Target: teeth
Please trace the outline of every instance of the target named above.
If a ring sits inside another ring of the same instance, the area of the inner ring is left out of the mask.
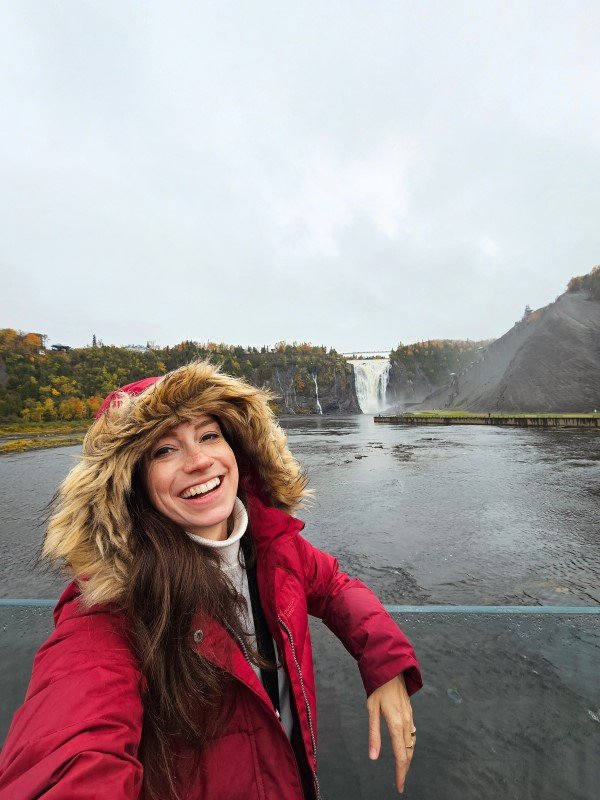
[[[180,494],[183,499],[188,499],[197,495],[204,494],[210,491],[220,485],[221,481],[220,477],[216,477],[207,482],[191,487]]]

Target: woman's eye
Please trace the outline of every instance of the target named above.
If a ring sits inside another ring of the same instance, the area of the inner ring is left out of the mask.
[[[216,439],[220,436],[215,432],[207,432],[202,436],[201,441],[207,441],[209,440]]]
[[[159,458],[166,455],[171,452],[173,448],[168,446],[162,446],[155,451],[153,455],[154,458]]]

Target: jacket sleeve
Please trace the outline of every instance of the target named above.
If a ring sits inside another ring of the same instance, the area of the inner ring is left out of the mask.
[[[358,579],[350,577],[339,569],[337,559],[313,546],[298,533],[296,539],[304,569],[306,584],[305,588],[309,613],[321,619],[342,643],[348,652],[357,660],[365,690],[368,696],[377,688],[402,673],[410,696],[423,686],[419,666],[412,644],[394,621],[371,589]]]
[[[78,651],[57,639],[49,649],[46,643],[38,654],[26,700],[15,716],[0,758],[0,800],[32,800],[43,796],[45,800],[88,800],[94,798],[110,798],[114,800],[131,800],[139,796],[142,782],[142,767],[137,757],[142,721],[142,707],[138,673],[128,661],[109,649],[103,654]]]

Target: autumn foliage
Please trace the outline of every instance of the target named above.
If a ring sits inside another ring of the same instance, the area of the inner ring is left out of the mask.
[[[600,300],[600,265],[598,265],[593,268],[589,274],[572,278],[568,285],[568,291],[572,292],[584,290],[588,290],[596,300]]]
[[[345,384],[351,380],[351,368],[343,357],[330,349],[305,343],[278,343],[273,347],[248,347],[228,345],[223,343],[185,341],[171,347],[140,349],[136,350],[102,345],[57,352],[44,348],[45,337],[40,334],[18,332],[12,329],[0,329],[0,419],[36,422],[93,418],[104,397],[116,388],[144,377],[162,374],[195,359],[209,359],[229,374],[245,378],[255,385],[268,386],[277,394],[285,395],[287,400],[293,392],[295,408],[309,412],[313,410],[314,375],[318,375],[319,388],[326,391],[336,383]]]
[[[473,341],[469,340],[447,340],[434,339],[406,345],[399,344],[397,348],[390,353],[390,358],[393,367],[399,368],[411,381],[420,373],[424,374],[432,385],[440,385],[448,382],[451,373],[458,373],[478,358],[492,340]]]
[[[0,419],[9,420],[23,419],[32,422],[86,419],[94,416],[104,396],[115,387],[139,377],[164,371],[164,365],[155,354],[135,353],[122,348],[107,347],[74,349],[68,352],[54,352],[44,348],[45,337],[40,334],[18,332],[12,329],[0,329]]]

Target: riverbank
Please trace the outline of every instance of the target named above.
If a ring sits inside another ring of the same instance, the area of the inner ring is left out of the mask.
[[[379,415],[373,418],[376,423],[386,423],[410,425],[484,425],[518,427],[557,428],[573,428],[600,429],[600,414],[596,413],[582,414],[563,414],[541,413],[534,414],[518,413],[513,414],[491,413],[487,414],[457,411],[424,411],[392,415]]]
[[[76,445],[82,442],[86,431],[90,424],[90,420],[76,420],[44,423],[14,422],[0,423],[0,455],[56,447]]]

